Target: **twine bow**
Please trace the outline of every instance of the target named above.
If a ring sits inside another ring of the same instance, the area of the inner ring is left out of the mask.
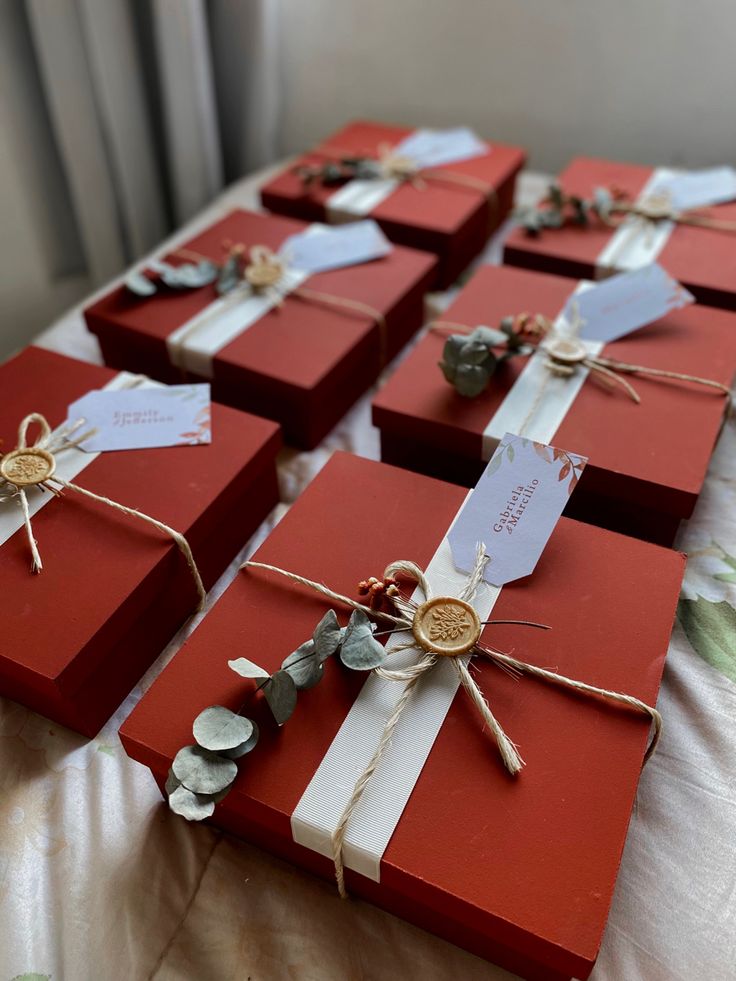
[[[0,457],[0,487],[8,485],[19,500],[32,559],[32,572],[41,573],[43,565],[33,530],[27,492],[32,486],[61,498],[64,490],[69,490],[106,505],[118,511],[148,523],[172,539],[182,553],[193,578],[199,599],[197,610],[204,608],[206,593],[190,547],[184,535],[152,517],[63,479],[56,474],[57,455],[78,446],[95,433],[94,429],[79,433],[84,423],[84,419],[53,432],[44,416],[38,413],[30,413],[21,422],[18,430],[17,447]],[[40,428],[39,434],[33,443],[28,444],[28,430],[33,423]]]
[[[394,593],[391,598],[398,615],[368,607],[321,584],[272,565],[249,561],[243,566],[275,572],[293,582],[309,587],[322,595],[393,623],[395,631],[407,633],[407,640],[391,648],[390,654],[411,649],[418,651],[418,660],[407,668],[395,669],[381,666],[373,669],[374,673],[384,679],[404,684],[404,688],[385,726],[374,754],[357,781],[332,835],[333,858],[337,885],[341,897],[346,898],[343,851],[345,836],[351,818],[392,737],[404,709],[419,681],[444,657],[450,657],[460,683],[493,736],[504,766],[512,776],[517,776],[524,764],[516,746],[506,734],[469,670],[472,657],[480,655],[514,676],[529,674],[550,683],[590,696],[599,697],[646,715],[654,728],[642,764],[646,764],[656,748],[662,729],[661,715],[656,709],[636,697],[590,685],[515,658],[510,655],[479,643],[483,626],[471,604],[482,581],[485,568],[489,560],[484,544],[478,543],[475,566],[457,597],[435,597],[425,574],[416,563],[404,560],[392,562],[385,570],[384,580],[403,575],[414,581],[424,595],[424,603]],[[544,625],[522,620],[491,620],[486,623],[508,623],[549,629]]]

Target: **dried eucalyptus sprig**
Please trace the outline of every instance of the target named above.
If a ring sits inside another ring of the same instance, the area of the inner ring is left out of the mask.
[[[375,637],[376,626],[362,610],[355,609],[345,627],[341,627],[334,610],[329,610],[317,625],[312,637],[285,658],[280,669],[272,674],[246,658],[229,661],[227,666],[241,677],[257,681],[254,694],[261,690],[278,726],[283,725],[290,718],[297,704],[298,692],[314,687],[323,677],[325,660],[337,653],[343,664],[352,670],[369,671],[383,664],[387,656],[385,648]],[[236,760],[248,753],[255,747],[259,735],[257,723],[238,712],[216,705],[204,709],[193,722],[194,743],[178,751],[168,775],[166,790],[171,810],[188,820],[202,820],[213,815],[215,805],[227,795],[237,775]]]
[[[498,329],[478,325],[469,333],[451,334],[445,342],[442,361],[438,363],[446,379],[460,395],[470,398],[476,397],[486,389],[499,364],[517,355],[525,355],[532,352],[525,340],[525,335],[535,331],[536,320],[526,315],[503,317]],[[435,329],[442,329],[443,323],[434,324]]]
[[[612,214],[617,210],[617,206],[623,199],[624,195],[617,191],[600,187],[595,189],[592,198],[588,199],[578,195],[568,194],[556,183],[549,186],[547,195],[538,205],[520,209],[514,214],[528,235],[536,238],[544,229],[557,229],[569,224],[585,227],[589,225],[593,217],[608,226],[613,225]]]
[[[215,282],[218,295],[226,295],[241,285],[246,278],[246,272],[249,267],[246,247],[241,244],[229,245],[225,258],[219,263],[186,249],[179,252],[196,260],[178,265],[173,265],[162,260],[155,260],[150,265],[151,277],[146,270],[135,270],[125,279],[124,284],[128,291],[139,297],[150,297],[158,292],[161,285],[173,290],[197,289]]]
[[[338,159],[330,159],[318,164],[310,164],[300,165],[294,168],[294,172],[306,187],[316,183],[326,186],[334,186],[353,179],[372,180],[385,176],[383,165],[379,159],[356,156],[346,156]]]

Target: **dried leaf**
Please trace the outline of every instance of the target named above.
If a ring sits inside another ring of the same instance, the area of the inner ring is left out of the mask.
[[[564,463],[560,470],[558,474],[558,481],[562,481],[569,475],[571,467],[569,461]]]
[[[303,644],[288,656],[283,662],[281,666],[290,676],[299,690],[306,690],[317,684],[323,675],[323,667],[317,656],[314,641],[310,640]]]
[[[344,631],[340,626],[334,610],[329,610],[318,624],[313,635],[313,639],[318,660],[322,663],[335,652],[340,644]]]
[[[245,678],[252,678],[260,680],[264,680],[270,677],[269,673],[254,663],[244,658],[239,658],[235,660],[228,661],[228,666],[237,674]]]
[[[220,752],[224,750],[232,750],[246,743],[251,737],[253,730],[253,723],[248,719],[241,716],[222,706],[216,705],[207,708],[196,717],[193,726],[193,734],[197,744],[205,749],[215,752]]]
[[[363,611],[355,610],[350,618],[340,653],[341,660],[348,667],[354,670],[369,670],[381,665],[387,656],[384,648],[373,636],[374,626]]]
[[[246,741],[233,749],[221,751],[220,755],[233,760],[237,759],[250,752],[257,744],[259,737],[259,730],[257,724],[250,719],[252,727],[252,734]]]
[[[189,821],[200,821],[212,816],[215,808],[215,803],[212,797],[208,795],[200,795],[192,792],[182,785],[173,791],[169,796],[168,804],[172,811]]]
[[[264,689],[264,695],[278,725],[283,725],[289,718],[293,712],[297,702],[297,689],[293,679],[284,669],[274,673],[271,677],[270,682]]]
[[[134,271],[127,276],[124,285],[128,290],[138,296],[147,297],[155,294],[157,290],[156,284],[142,272],[138,271]]]
[[[179,750],[174,759],[172,766],[173,774],[186,788],[194,793],[212,795],[224,790],[232,783],[237,775],[237,767],[234,762],[197,745],[185,747]]]

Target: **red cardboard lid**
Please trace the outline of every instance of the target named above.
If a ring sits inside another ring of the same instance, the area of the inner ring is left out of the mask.
[[[589,376],[551,442],[590,458],[582,481],[607,495],[648,504],[683,518],[690,515],[701,489],[727,404],[723,395],[702,386],[636,375],[626,376],[642,398],[638,405],[617,389],[611,390]],[[488,390],[475,399],[462,398],[444,379],[438,366],[446,335],[431,331],[415,348],[374,399],[374,422],[380,429],[477,460],[481,458],[483,431],[526,363],[522,357],[501,365]],[[601,354],[620,361],[691,374],[730,385],[736,371],[736,314],[692,304],[606,346]],[[469,326],[497,326],[504,316],[528,311],[555,318],[576,286],[570,279],[508,267],[481,266],[441,319]]]
[[[676,226],[658,258],[658,262],[675,278],[684,284],[706,291],[733,293],[736,280],[736,235],[692,226]],[[534,264],[551,259],[594,267],[598,256],[609,242],[613,231],[594,221],[589,227],[566,226],[562,229],[543,232],[537,237],[530,237],[519,227],[507,238],[506,245],[510,252],[520,252],[534,257]],[[636,199],[652,173],[651,167],[577,156],[559,175],[559,183],[566,192],[589,198],[597,187],[615,187],[626,193],[629,198]],[[736,202],[707,209],[697,209],[701,213],[730,221],[736,220]]]
[[[527,764],[517,780],[508,777],[464,692],[457,695],[384,857],[379,888],[348,872],[348,890],[367,893],[411,917],[416,904],[438,914],[439,931],[452,940],[461,923],[559,970],[584,977],[596,956],[611,899],[648,736],[648,721],[633,713],[526,678],[515,680],[490,664],[476,662],[476,679]],[[562,518],[532,576],[505,586],[492,614],[498,618],[530,618],[551,625],[549,632],[502,625],[486,628],[486,640],[516,656],[598,686],[630,694],[655,704],[684,566],[683,555]],[[381,464],[338,453],[315,479],[254,557],[319,581],[347,595],[357,595],[357,582],[372,574],[380,575],[389,561],[406,558],[426,566],[464,500],[465,489]],[[178,749],[192,742],[192,721],[207,705],[241,706],[247,686],[226,666],[229,658],[246,656],[272,671],[309,636],[330,604],[312,592],[259,569],[242,572],[134,710],[120,732],[128,752],[163,777]],[[251,839],[291,841],[290,816],[365,680],[336,662],[328,664],[321,684],[301,695],[294,716],[279,730],[257,703],[253,713],[262,728],[254,755],[241,763],[236,785],[214,816]],[[294,857],[329,874],[332,863],[296,847]]]
[[[0,677],[53,679],[66,689],[75,690],[112,647],[130,622],[145,611],[163,571],[171,578],[183,568],[185,588],[192,591],[192,610],[196,603],[193,584],[175,543],[152,527],[68,490],[61,499],[50,500],[33,518],[33,528],[43,562],[43,572],[32,576],[27,538],[23,528],[0,546],[0,588],[9,614],[4,618],[0,650]],[[207,545],[204,537],[222,498],[256,477],[278,449],[278,425],[219,405],[212,405],[213,442],[209,445],[101,453],[74,479],[80,486],[156,518],[188,537],[195,556]],[[0,367],[0,436],[4,450],[16,446],[18,425],[31,412],[41,412],[53,428],[65,421],[69,404],[87,392],[102,387],[118,373],[31,346]],[[18,506],[12,497],[3,507]]]
[[[213,376],[235,369],[267,379],[282,386],[310,391],[345,359],[362,340],[379,331],[375,319],[367,314],[346,310],[288,295],[282,304],[265,315],[226,346],[213,359]],[[97,335],[144,337],[164,352],[167,336],[218,298],[213,284],[201,288],[179,292],[163,291],[151,298],[135,298],[121,285],[84,311],[88,323]],[[360,302],[380,312],[387,320],[403,298],[431,275],[437,260],[429,254],[395,245],[388,256],[362,264],[309,276],[305,288]],[[307,228],[305,222],[236,209],[185,244],[186,248],[220,262],[224,256],[223,243],[263,244],[277,251],[286,238]]]
[[[370,216],[378,221],[410,226],[442,236],[456,235],[485,204],[484,198],[475,190],[428,181],[426,186],[419,188],[408,183],[403,184],[371,211]],[[307,189],[293,169],[297,166],[324,162],[324,151],[377,157],[382,146],[393,147],[413,132],[413,128],[399,127],[365,121],[356,121],[348,124],[263,187],[261,192],[266,200],[298,203],[306,200],[324,212],[327,201],[335,191],[336,187],[326,187],[316,182]],[[523,166],[526,158],[523,151],[517,147],[491,142],[488,154],[435,169],[466,175],[482,180],[492,188],[497,189]]]

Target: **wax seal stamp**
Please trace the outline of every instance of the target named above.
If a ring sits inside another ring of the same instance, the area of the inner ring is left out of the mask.
[[[283,262],[269,249],[254,247],[251,251],[251,262],[245,267],[244,276],[251,287],[256,290],[275,287],[282,277],[284,272]]]
[[[575,338],[558,336],[550,338],[545,345],[545,349],[549,357],[554,361],[560,364],[571,366],[581,363],[589,356],[586,348],[582,341]]]
[[[481,625],[478,615],[471,605],[461,599],[452,597],[437,597],[423,603],[418,609],[414,617],[412,629],[416,641],[423,649],[442,656],[456,657],[467,653],[477,642],[481,633]]]
[[[17,487],[23,487],[39,484],[46,480],[54,474],[56,465],[55,459],[51,453],[38,447],[29,447],[16,449],[9,452],[0,459],[0,476]]]

